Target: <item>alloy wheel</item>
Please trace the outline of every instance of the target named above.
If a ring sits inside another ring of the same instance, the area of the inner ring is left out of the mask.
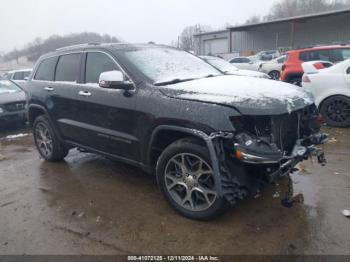
[[[274,80],[278,80],[280,76],[280,73],[277,71],[273,71],[269,73],[270,77]]]
[[[217,197],[212,169],[206,161],[197,155],[186,153],[181,153],[171,158],[168,162],[165,169],[165,182],[166,188],[172,199],[178,204],[184,208],[191,211],[202,211],[207,209],[213,205]]]
[[[335,99],[328,104],[326,109],[325,112],[328,118],[333,121],[339,123],[345,122],[350,120],[350,104],[346,101],[342,99]]]
[[[48,156],[52,153],[53,147],[53,143],[52,138],[50,134],[50,132],[48,128],[45,124],[41,123],[40,123],[36,126],[35,130],[35,134],[36,142],[38,148],[43,155],[47,157]]]

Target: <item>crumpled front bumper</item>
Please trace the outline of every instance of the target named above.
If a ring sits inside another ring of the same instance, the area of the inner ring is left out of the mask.
[[[286,154],[278,149],[277,147],[272,147],[268,150],[264,150],[264,152],[258,151],[256,146],[251,149],[249,145],[253,145],[253,141],[249,141],[241,144],[237,143],[234,144],[235,150],[235,157],[244,163],[257,165],[266,164],[280,164],[282,168],[288,165],[302,161],[314,156],[317,157],[318,161],[321,165],[325,165],[326,161],[325,156],[323,150],[316,146],[326,143],[327,139],[327,135],[320,133],[316,133],[306,138],[297,140],[291,153],[290,154]]]

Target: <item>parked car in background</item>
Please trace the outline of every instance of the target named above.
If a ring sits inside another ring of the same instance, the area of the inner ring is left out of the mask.
[[[258,52],[255,56],[257,59],[258,60],[265,61],[269,61],[276,58],[276,57],[280,56],[280,53],[276,50],[265,50],[267,51],[262,51]]]
[[[32,71],[32,69],[22,69],[20,70],[14,70],[7,72],[4,76],[7,80],[11,80],[17,83],[17,84],[21,84],[25,82],[28,78]]]
[[[330,126],[341,127],[345,127],[350,126],[350,58],[333,66],[325,69],[317,69],[317,62],[307,62],[302,64],[304,72],[302,80],[302,86],[312,92],[315,98],[315,102],[319,109],[325,120]]]
[[[255,57],[238,57],[231,59],[229,62],[235,66],[240,69],[244,69],[249,70],[258,71],[259,67],[262,62],[262,61],[257,60],[257,58]]]
[[[14,123],[25,124],[27,117],[26,108],[27,110],[26,96],[25,92],[17,85],[13,82],[8,80],[0,80],[0,125],[1,127],[7,124]]]
[[[201,58],[211,65],[225,74],[229,75],[233,75],[244,76],[261,78],[270,79],[270,78],[267,74],[255,71],[250,70],[238,69],[237,67],[223,59],[218,57],[208,56],[200,56],[200,59]]]
[[[285,61],[286,60],[286,56],[284,55],[272,60],[269,62],[261,63],[259,67],[259,71],[265,73],[269,75],[271,79],[278,80],[280,79],[280,75],[282,68],[283,64]]]
[[[205,220],[213,218],[223,212],[229,204],[233,205],[249,193],[256,194],[258,188],[282,175],[287,175],[294,170],[295,165],[313,155],[317,155],[320,163],[324,163],[323,151],[313,146],[323,143],[325,138],[317,122],[318,113],[311,94],[298,87],[284,83],[263,79],[238,77],[224,74],[198,57],[179,49],[159,45],[107,44],[91,44],[64,48],[41,57],[26,84],[29,92],[29,120],[33,128],[34,141],[41,156],[48,161],[60,161],[67,155],[70,148],[77,147],[137,166],[150,173],[155,173],[160,190],[169,204],[181,214],[193,219]]]
[[[330,46],[323,46],[294,50],[287,52],[287,59],[282,67],[281,80],[292,84],[301,85],[302,78],[303,72],[302,63],[312,61],[318,61],[320,60],[324,61],[328,61],[332,63],[337,63],[345,60],[350,58],[350,45],[334,45]],[[324,66],[330,66],[333,64],[324,64]]]

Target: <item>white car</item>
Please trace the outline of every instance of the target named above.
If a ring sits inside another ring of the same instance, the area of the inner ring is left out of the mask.
[[[283,64],[286,59],[286,55],[284,55],[265,63],[260,64],[259,71],[268,74],[272,79],[277,80],[280,78],[280,74],[282,69]]]
[[[249,70],[243,70],[239,69],[232,64],[223,59],[219,58],[220,57],[206,56],[200,56],[202,59],[217,69],[225,74],[230,75],[246,76],[253,77],[261,78],[270,79],[270,78],[267,74],[255,71]]]
[[[304,75],[302,79],[302,86],[312,92],[315,98],[315,102],[326,121],[330,126],[343,127],[350,126],[350,59],[349,59],[332,66],[328,68],[317,70],[318,64],[323,62],[307,62],[302,64]]]
[[[262,61],[257,60],[255,57],[238,57],[231,59],[229,62],[235,66],[240,69],[245,69],[249,70],[258,71],[259,67],[262,62]]]
[[[4,76],[7,80],[11,80],[17,83],[22,83],[26,81],[30,75],[32,71],[32,69],[23,69],[19,70],[15,70],[7,72]]]

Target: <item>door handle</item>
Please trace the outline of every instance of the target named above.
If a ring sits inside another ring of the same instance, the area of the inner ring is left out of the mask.
[[[49,92],[55,91],[54,90],[54,88],[52,87],[46,87],[43,89]]]
[[[90,92],[86,91],[79,91],[78,95],[81,96],[83,96],[88,97],[92,95]]]

